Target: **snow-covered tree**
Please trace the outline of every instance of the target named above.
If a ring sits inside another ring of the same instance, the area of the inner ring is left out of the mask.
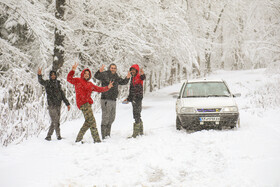
[[[191,0],[184,1],[180,0],[117,0],[113,1],[99,0],[73,0],[69,1],[61,0],[0,0],[0,101],[0,111],[3,116],[0,120],[0,142],[5,145],[13,141],[20,141],[25,137],[37,134],[48,126],[46,100],[44,91],[37,81],[37,68],[42,66],[44,79],[48,79],[48,74],[51,69],[59,69],[59,78],[62,83],[62,87],[66,89],[66,95],[73,107],[69,113],[62,111],[62,121],[78,118],[81,113],[75,107],[75,95],[73,87],[65,79],[75,61],[79,61],[79,71],[87,67],[94,73],[100,68],[102,64],[108,65],[114,62],[118,67],[118,72],[123,78],[131,65],[137,63],[143,69],[147,76],[144,87],[145,92],[155,90],[193,76],[202,76],[216,69],[237,69],[269,67],[269,71],[279,69],[280,55],[280,26],[279,22],[280,4],[278,0],[259,0],[255,1],[245,0],[228,1],[206,0],[199,1]],[[99,108],[99,94],[92,94],[96,102],[93,106],[95,111]],[[128,86],[123,86],[120,91],[120,98],[126,97]],[[56,10],[62,14],[57,15]]]
[[[50,67],[49,59],[53,48],[53,41],[52,36],[54,25],[59,25],[63,28],[63,23],[56,21],[55,17],[47,11],[45,5],[39,1],[19,0],[0,0],[1,23],[0,30],[0,80],[1,91],[0,97],[1,103],[0,108],[1,114],[0,125],[0,142],[5,145],[15,140],[19,141],[24,138],[34,134],[38,134],[45,127],[44,120],[44,116],[46,112],[46,106],[41,104],[44,99],[42,96],[42,91],[38,85],[36,71],[38,66],[46,68]]]

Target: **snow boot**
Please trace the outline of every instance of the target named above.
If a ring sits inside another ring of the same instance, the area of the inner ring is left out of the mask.
[[[62,140],[62,138],[63,137],[59,136],[58,135],[57,140]]]
[[[141,123],[134,123],[133,129],[133,133],[131,137],[136,138],[139,134],[140,136],[140,133]]]
[[[143,135],[143,122],[141,120],[140,125],[140,132],[139,130],[140,135]]]
[[[106,137],[110,137],[111,129],[111,125],[113,124],[108,124],[106,131]]]
[[[106,125],[101,125],[101,133],[102,139],[105,139],[106,138],[107,130]]]
[[[48,135],[45,139],[45,140],[50,141],[51,141],[51,137],[49,136]]]

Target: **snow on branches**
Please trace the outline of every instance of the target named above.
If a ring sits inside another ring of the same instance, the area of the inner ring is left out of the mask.
[[[209,1],[153,0],[121,0],[107,1],[103,0],[85,1],[75,0],[65,1],[64,11],[64,19],[58,20],[55,16],[55,1],[33,0],[0,0],[0,84],[1,88],[0,97],[0,112],[5,114],[5,118],[0,118],[0,143],[7,145],[12,142],[36,134],[46,127],[47,123],[43,120],[47,110],[44,93],[37,81],[37,68],[42,67],[46,79],[55,59],[53,52],[56,28],[63,37],[64,42],[57,49],[63,51],[65,61],[59,71],[59,78],[66,89],[66,94],[72,104],[75,103],[74,90],[66,83],[66,76],[74,61],[80,61],[79,71],[86,67],[91,69],[94,74],[102,64],[108,65],[112,63],[117,64],[120,76],[124,77],[131,65],[136,63],[143,68],[147,78],[144,84],[145,91],[152,91],[185,79],[210,72],[215,69],[240,69],[266,67],[271,63],[270,68],[279,64],[279,31],[279,2],[275,0],[253,1],[248,0],[230,1],[223,1],[213,0]],[[71,110],[70,114],[62,113],[62,121],[78,117],[78,110]],[[128,87],[123,86],[120,92],[120,97],[126,97]],[[94,108],[99,109],[98,100]],[[95,100],[99,99],[98,95],[94,95]],[[40,124],[37,127],[31,124]]]
[[[144,0],[146,1],[106,1],[102,0],[82,2],[77,0],[71,2],[68,7],[66,19],[74,32],[72,36],[68,36],[71,45],[76,47],[69,51],[74,52],[87,54],[93,58],[96,66],[103,63],[115,63],[120,64],[123,68],[127,68],[134,63],[138,63],[139,65],[155,71],[169,64],[172,64],[172,59],[176,59],[182,66],[186,66],[189,72],[193,64],[198,65],[196,62],[196,52],[193,44],[192,39],[187,23],[184,19],[184,10],[178,6],[174,5],[170,7],[163,9],[162,4],[156,1]],[[148,62],[144,59],[150,58]]]

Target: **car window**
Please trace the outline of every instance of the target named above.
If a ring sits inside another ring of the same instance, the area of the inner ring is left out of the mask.
[[[186,84],[185,89],[182,97],[229,97],[230,95],[230,93],[226,85],[222,82],[195,82],[193,83],[187,83],[187,86]]]

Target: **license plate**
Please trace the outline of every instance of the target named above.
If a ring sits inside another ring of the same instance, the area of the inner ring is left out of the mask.
[[[199,121],[220,121],[220,117],[199,117]]]

